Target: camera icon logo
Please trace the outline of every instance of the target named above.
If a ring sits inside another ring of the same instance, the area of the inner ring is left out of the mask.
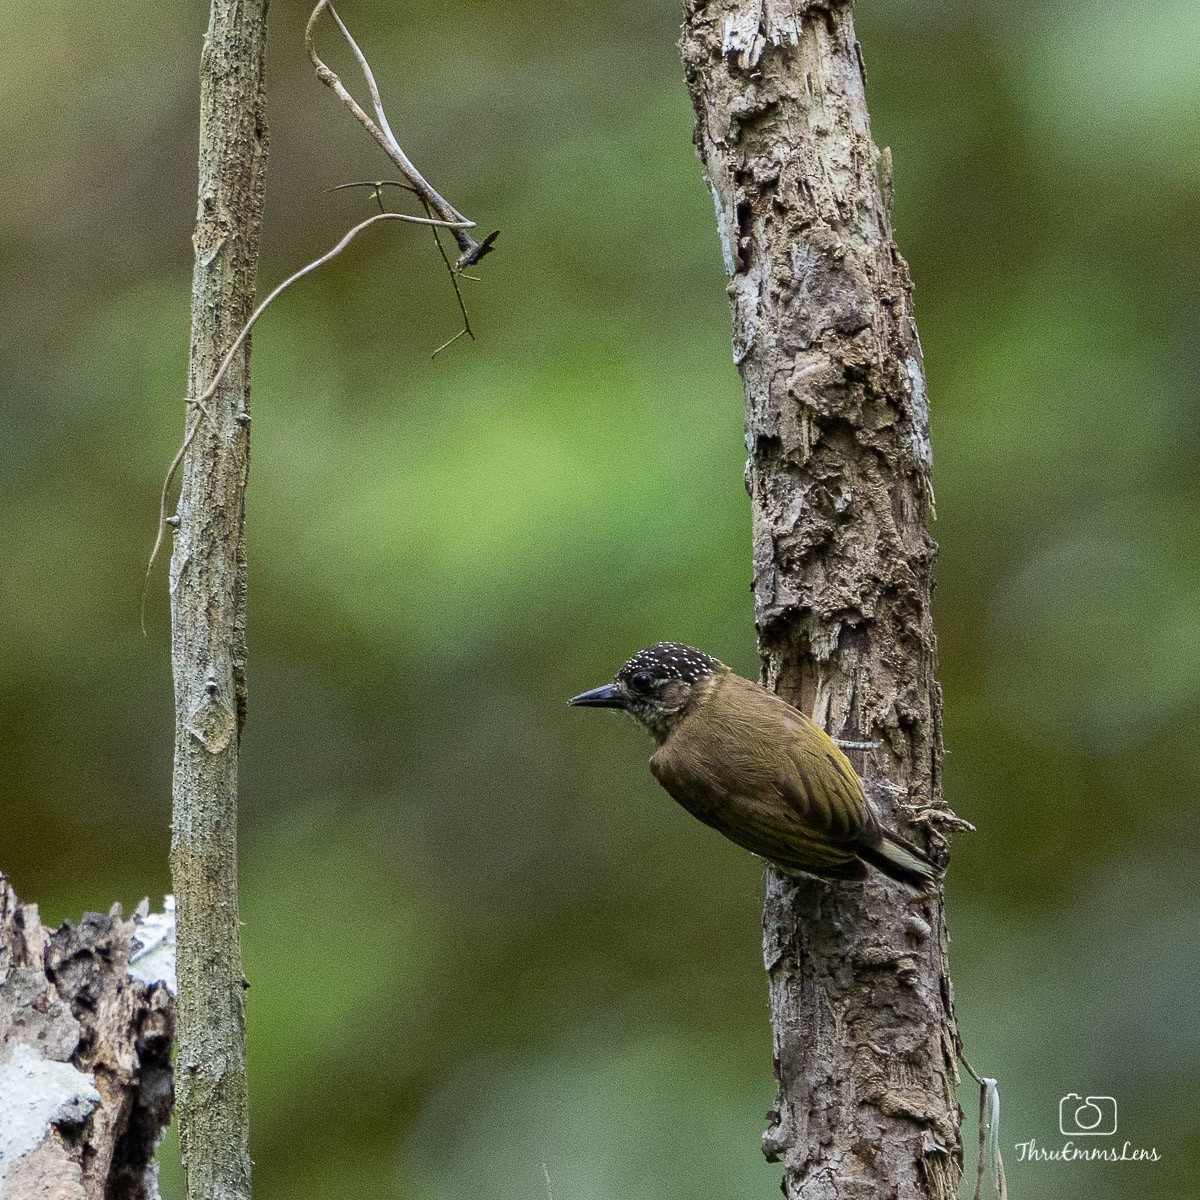
[[[1075,1093],[1069,1093],[1060,1100],[1060,1132],[1065,1136],[1111,1136],[1117,1131],[1117,1108],[1115,1098],[1108,1096],[1081,1096]]]

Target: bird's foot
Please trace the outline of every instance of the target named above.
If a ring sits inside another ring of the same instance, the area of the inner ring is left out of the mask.
[[[976,827],[970,822],[960,817],[948,808],[926,805],[902,804],[898,806],[906,811],[914,824],[926,824],[944,827],[955,831],[976,832]]]

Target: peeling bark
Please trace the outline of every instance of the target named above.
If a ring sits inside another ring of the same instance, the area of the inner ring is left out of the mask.
[[[835,737],[877,743],[855,761],[885,822],[946,861],[939,826],[954,822],[941,797],[941,702],[930,608],[935,546],[927,528],[933,515],[928,402],[907,266],[895,246],[890,220],[890,156],[871,141],[861,53],[846,0],[691,0],[680,46],[697,119],[696,141],[713,195],[732,301],[734,355],[745,389],[756,616],[764,682],[809,713]],[[860,1197],[954,1197],[962,1168],[954,1021],[941,896],[919,900],[877,876],[863,885],[787,879],[770,871],[763,929],[780,1093],[763,1145],[769,1160],[785,1163],[784,1193],[793,1200]]]
[[[52,931],[42,926],[36,905],[23,905],[0,874],[0,1200],[159,1200],[155,1151],[172,1113],[171,1047],[174,1030],[173,1001],[167,981],[132,977],[129,963],[140,951],[145,905],[127,922],[116,904],[107,915],[89,913]]]

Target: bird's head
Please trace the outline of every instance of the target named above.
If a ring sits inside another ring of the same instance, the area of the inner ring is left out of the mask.
[[[727,669],[722,663],[694,647],[672,642],[661,642],[634,655],[622,668],[612,683],[592,689],[572,698],[569,703],[576,706],[607,707],[624,710],[637,719],[660,744],[669,736],[675,725],[709,694],[719,674]]]

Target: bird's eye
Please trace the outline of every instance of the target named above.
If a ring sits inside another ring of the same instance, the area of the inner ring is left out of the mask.
[[[645,693],[650,691],[654,688],[655,679],[652,673],[648,671],[637,671],[631,678],[630,683],[634,690]]]

